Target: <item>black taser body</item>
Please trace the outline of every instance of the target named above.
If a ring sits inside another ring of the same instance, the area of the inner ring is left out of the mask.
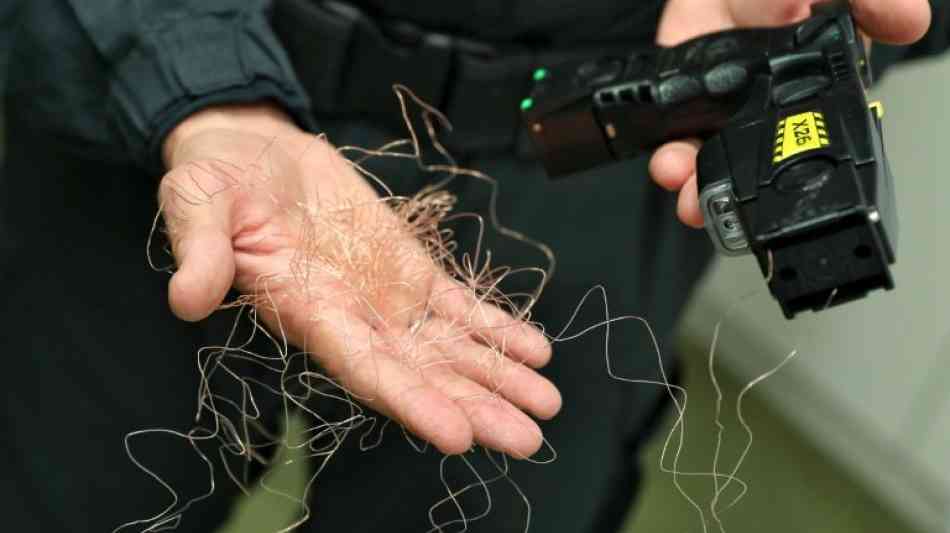
[[[737,30],[701,37],[675,47],[637,51],[625,57],[607,57],[537,70],[533,93],[521,104],[526,127],[550,176],[559,177],[615,161],[639,156],[669,140],[698,136],[706,140],[698,158],[699,198],[707,229],[718,250],[725,255],[755,254],[772,292],[789,319],[804,310],[820,310],[861,298],[874,289],[894,287],[889,265],[895,263],[896,218],[892,180],[883,147],[880,107],[869,106],[866,91],[872,78],[862,42],[845,1],[816,6],[814,16],[799,24],[781,28]]]

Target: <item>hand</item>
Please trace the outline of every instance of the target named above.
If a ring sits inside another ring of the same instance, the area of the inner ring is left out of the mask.
[[[768,26],[780,26],[795,23],[810,16],[811,6],[818,0],[668,0],[658,31],[658,44],[672,46],[701,35],[739,27]],[[928,0],[851,0],[853,15],[861,30],[871,39],[891,44],[908,44],[919,40],[929,28],[931,16]],[[679,193],[678,216],[683,223],[696,228],[703,227],[703,217],[699,206],[696,169],[696,158],[702,143],[696,139],[685,139],[668,143],[657,150],[650,163],[650,172],[656,182],[667,190]]]
[[[304,348],[333,377],[359,399],[449,455],[466,452],[474,442],[521,458],[534,454],[542,444],[541,430],[525,412],[545,420],[559,412],[561,397],[554,385],[535,371],[551,358],[550,346],[539,331],[480,300],[441,269],[360,174],[324,140],[301,131],[275,106],[221,106],[194,114],[175,129],[163,145],[168,172],[161,182],[160,197],[178,269],[169,282],[170,307],[182,320],[202,320],[219,306],[232,285],[257,299],[259,315],[272,332],[282,331],[292,344]],[[346,259],[369,250],[387,255],[377,264],[348,270]],[[347,216],[326,216],[316,228],[306,214],[333,212],[334,207],[351,208]],[[424,321],[416,320],[428,303],[431,309]],[[403,349],[409,342],[414,347],[410,356]]]

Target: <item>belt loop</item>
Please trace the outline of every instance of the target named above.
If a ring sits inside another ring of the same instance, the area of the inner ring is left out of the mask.
[[[312,0],[275,0],[272,13],[272,23],[276,33],[284,44],[299,79],[311,98],[315,110],[321,112],[338,107],[341,88],[347,68],[347,59],[357,20],[356,13],[347,12],[345,5],[328,7]],[[336,2],[328,2],[324,4],[339,4]]]
[[[437,108],[442,108],[452,68],[453,55],[450,37],[440,34],[428,34],[421,36],[418,42],[404,44],[394,40],[379,27],[360,21],[357,25],[356,37],[353,41],[340,100],[346,109],[362,113],[399,111],[392,88],[396,84],[404,85],[423,101]]]
[[[407,87],[422,100],[438,109],[442,107],[452,69],[453,53],[453,39],[448,35],[425,31],[411,23],[402,21],[377,21],[367,16],[357,8],[341,2],[326,2],[328,7],[354,20],[353,32],[337,101],[344,110],[361,114],[382,114],[385,119],[398,121],[400,126],[402,121],[392,85],[399,84]]]

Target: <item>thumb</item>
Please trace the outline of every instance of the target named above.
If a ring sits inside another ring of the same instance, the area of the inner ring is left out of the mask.
[[[190,228],[182,238],[175,253],[180,268],[172,277],[169,283],[169,304],[176,316],[187,321],[197,321],[206,318],[220,305],[233,282],[235,270],[235,266],[230,236],[222,228],[204,225]]]
[[[169,281],[169,305],[176,316],[187,321],[199,321],[211,314],[221,303],[233,283],[235,274],[235,262],[233,254],[230,209],[230,195],[222,195],[211,202],[193,204],[173,199],[164,206],[165,217],[172,243],[172,250],[179,268]],[[184,209],[179,205],[172,207],[168,204],[184,204]]]
[[[851,0],[853,14],[857,23],[872,39],[889,44],[909,44],[917,41],[925,35],[930,26],[932,14],[930,4],[927,0]]]

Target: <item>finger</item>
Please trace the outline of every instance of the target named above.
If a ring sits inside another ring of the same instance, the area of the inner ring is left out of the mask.
[[[484,298],[477,296],[472,290],[445,276],[434,284],[430,299],[433,311],[437,314],[467,329],[472,337],[482,343],[502,351],[515,360],[536,368],[544,367],[550,360],[552,353],[550,344],[542,332],[525,321],[517,319]]]
[[[729,6],[722,2],[715,2],[708,0],[670,0],[666,2],[658,28],[656,42],[663,46],[674,46],[694,37],[734,27],[735,21],[730,11]]]
[[[651,159],[649,166],[650,173],[656,183],[668,191],[676,191],[681,189],[688,179],[696,170],[696,158],[702,144],[699,139],[686,139],[665,144],[656,151]]]
[[[683,223],[694,228],[702,228],[704,224],[703,216],[700,209],[698,195],[697,177],[694,173],[687,181],[681,190],[679,196],[677,210],[678,216]]]
[[[183,320],[194,321],[204,319],[220,305],[233,282],[235,270],[234,257],[231,244],[230,211],[230,197],[225,195],[212,199],[206,198],[205,189],[201,187],[201,181],[214,180],[198,167],[172,172],[163,179],[160,195],[174,255],[179,267],[169,282],[169,303],[173,312]]]
[[[212,313],[222,302],[234,279],[235,267],[230,238],[225,229],[216,225],[195,225],[189,227],[175,248],[175,256],[180,266],[169,282],[169,303],[172,310],[179,318],[189,321],[202,320]]]
[[[852,12],[857,23],[872,39],[890,44],[909,44],[917,41],[924,36],[930,26],[932,14],[929,2],[925,0],[851,0]]]
[[[473,342],[469,342],[457,347],[453,366],[456,371],[484,387],[493,393],[499,394],[518,408],[542,420],[549,420],[556,416],[562,405],[561,394],[553,383],[534,370],[522,364],[514,362],[485,346]]]
[[[811,6],[826,0],[770,0],[766,2],[759,0],[730,0],[728,4],[732,18],[738,27],[774,27],[788,25],[806,19],[811,13]]]
[[[462,454],[471,448],[473,441],[473,429],[466,411],[435,386],[424,379],[421,371],[406,364],[407,357],[396,344],[383,338],[365,321],[336,308],[322,308],[319,321],[313,322],[305,304],[290,298],[281,300],[282,317],[290,340],[312,354],[329,374],[339,380],[349,392],[368,406],[396,421],[418,437],[431,443],[444,454]],[[425,354],[428,361],[435,361],[432,366],[440,366],[431,354]],[[309,330],[302,339],[299,332]]]
[[[436,347],[445,354],[454,370],[495,394],[499,394],[512,403],[516,407],[541,419],[552,419],[560,410],[562,401],[560,393],[553,383],[534,370],[520,363],[513,361],[497,350],[473,341],[468,335],[449,322],[441,319],[433,319],[420,330],[417,342],[427,343]]]
[[[738,27],[772,27],[790,24],[808,17],[811,5],[822,0],[740,0],[713,1],[706,0],[668,0],[658,29],[657,42],[665,46],[673,46],[695,37]]]
[[[371,406],[398,422],[415,435],[431,443],[442,453],[453,455],[464,453],[470,449],[474,438],[472,424],[464,409],[457,405],[438,387],[426,382],[418,373],[386,355],[375,358],[374,362],[361,366],[363,370],[348,373],[352,379],[347,380],[356,394],[376,395],[376,399],[369,402]],[[375,370],[370,370],[369,366],[375,366]],[[371,384],[376,390],[370,389]]]
[[[448,397],[452,399],[466,414],[472,426],[474,438],[477,443],[491,449],[504,452],[516,458],[526,458],[536,453],[543,443],[542,432],[536,422],[505,400],[473,381],[455,372],[446,365],[432,365],[421,370],[426,379]]]

